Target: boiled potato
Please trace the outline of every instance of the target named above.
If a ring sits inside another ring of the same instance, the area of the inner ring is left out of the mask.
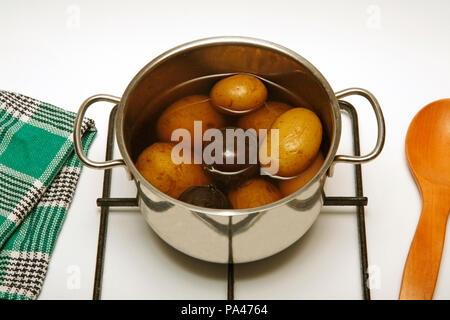
[[[235,189],[228,192],[228,197],[234,209],[242,209],[256,207],[265,205],[273,202],[278,200],[282,198],[280,191],[271,183],[261,178],[255,178],[247,181]]]
[[[284,177],[289,177],[296,176],[309,166],[318,153],[322,138],[322,127],[321,122],[317,115],[309,109],[303,108],[294,108],[284,113],[275,120],[271,127],[271,129],[261,146],[259,154],[260,164],[269,174]],[[271,130],[278,130],[279,136],[278,146],[276,141],[272,143]],[[278,158],[275,153],[272,157],[272,148],[278,151]]]
[[[227,113],[237,113],[242,114],[250,112],[262,106],[267,98],[267,90],[263,82],[254,76],[247,74],[239,74],[222,79],[217,82],[213,87],[210,93],[211,102],[218,110]]]
[[[286,180],[281,180],[279,183],[279,187],[281,192],[283,196],[287,196],[293,193],[302,187],[312,179],[315,175],[321,168],[324,162],[324,159],[320,151],[312,163],[312,164],[307,167],[301,174],[296,177],[292,179]]]
[[[178,198],[187,188],[194,186],[207,185],[211,183],[210,179],[205,175],[201,165],[195,164],[191,160],[191,164],[183,163],[179,164],[173,163],[171,155],[172,149],[175,144],[162,142],[156,142],[144,150],[139,156],[136,163],[136,167],[146,180],[161,191],[174,198]]]
[[[208,97],[203,95],[191,95],[183,98],[173,103],[162,113],[157,122],[157,134],[160,141],[166,142],[170,142],[172,133],[176,129],[183,128],[189,130],[191,137],[191,143],[193,143],[194,135],[194,121],[202,121],[202,133],[208,129],[212,128],[216,128],[218,129],[224,127],[226,123],[224,116],[216,111],[212,106]]]
[[[273,101],[269,101],[264,104],[264,106],[250,113],[239,118],[237,126],[243,128],[244,130],[251,129],[255,129],[258,136],[259,136],[259,129],[264,129],[269,130],[273,122],[283,113],[292,108],[292,107],[284,103],[280,102]]]

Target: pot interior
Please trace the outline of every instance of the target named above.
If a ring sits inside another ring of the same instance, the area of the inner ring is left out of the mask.
[[[292,51],[277,45],[260,40],[241,38],[212,38],[189,43],[166,52],[145,66],[129,85],[122,99],[122,114],[119,118],[119,125],[126,151],[125,160],[129,166],[133,164],[142,150],[156,141],[155,123],[162,110],[176,100],[184,96],[194,94],[207,94],[214,83],[219,79],[231,73],[250,73],[258,76],[270,83],[277,84],[274,90],[269,85],[269,97],[297,106],[310,108],[320,117],[325,131],[321,148],[325,158],[324,166],[328,168],[336,151],[339,138],[336,126],[340,118],[336,99],[329,85],[319,72],[306,60]]]

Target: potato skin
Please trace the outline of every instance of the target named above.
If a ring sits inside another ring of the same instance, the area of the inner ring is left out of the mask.
[[[278,162],[278,170],[276,175],[283,177],[291,177],[297,175],[307,168],[316,156],[319,150],[322,138],[322,125],[317,115],[309,109],[303,108],[294,108],[284,113],[275,120],[270,129],[279,129],[279,162],[275,157],[271,156],[271,138],[270,131],[262,144],[260,150],[260,162],[262,167],[268,167],[271,163]]]
[[[162,113],[157,122],[157,134],[160,141],[167,142],[171,142],[171,138],[172,132],[176,129],[183,128],[189,130],[192,140],[194,137],[194,121],[202,121],[202,133],[208,129],[213,128],[221,128],[226,125],[226,121],[223,115],[216,111],[214,107],[212,106],[208,97],[203,95],[191,95],[178,100],[172,104]]]
[[[228,197],[234,209],[242,209],[256,207],[265,205],[276,201],[282,198],[280,191],[272,184],[266,180],[259,178],[255,178],[249,180],[245,182],[235,189],[229,191]]]
[[[211,90],[210,94],[211,102],[219,111],[227,113],[238,113],[242,114],[250,112],[262,106],[267,98],[267,89],[261,80],[249,74],[238,74],[222,79],[216,83]]]
[[[272,101],[268,101],[260,108],[254,111],[239,118],[237,125],[245,130],[251,129],[255,129],[259,138],[259,129],[265,129],[268,131],[271,127],[272,123],[283,113],[293,108],[289,105],[281,102]]]
[[[205,174],[201,166],[197,164],[187,164],[183,163],[179,164],[172,163],[171,153],[174,143],[156,142],[144,150],[139,156],[136,163],[136,167],[148,182],[161,191],[174,198],[178,198],[186,189],[193,186],[207,185],[212,182]]]
[[[302,187],[313,178],[315,174],[319,171],[322,166],[324,162],[324,158],[321,152],[319,152],[314,160],[304,171],[300,173],[300,175],[292,179],[286,180],[280,180],[279,184],[279,188],[283,196],[287,196],[293,193]]]

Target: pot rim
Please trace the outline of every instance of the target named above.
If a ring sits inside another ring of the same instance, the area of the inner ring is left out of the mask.
[[[142,185],[163,200],[182,207],[190,211],[198,212],[211,215],[224,216],[235,216],[246,215],[266,211],[278,207],[298,198],[299,194],[313,184],[319,181],[326,174],[328,169],[332,164],[338,148],[341,134],[341,115],[337,98],[329,83],[319,71],[307,60],[295,52],[285,47],[269,41],[249,37],[237,36],[221,36],[217,37],[204,38],[185,43],[168,50],[152,60],[139,71],[131,81],[124,92],[120,101],[115,119],[116,137],[119,149],[127,168],[136,181],[138,190]],[[319,82],[327,94],[333,111],[333,134],[330,140],[330,146],[323,165],[313,178],[302,187],[295,192],[279,200],[266,205],[252,208],[242,209],[213,209],[196,206],[176,199],[167,195],[149,183],[140,173],[135,166],[129,154],[125,145],[123,130],[124,130],[123,123],[125,106],[131,93],[136,87],[144,74],[169,58],[195,48],[231,44],[238,45],[240,44],[261,47],[280,52],[285,55],[299,62],[307,68]]]

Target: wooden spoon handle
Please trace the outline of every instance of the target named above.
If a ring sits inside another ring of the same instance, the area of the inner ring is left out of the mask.
[[[438,190],[435,188],[429,188],[427,193],[422,187],[423,205],[422,212],[419,221],[410,249],[405,266],[403,276],[399,299],[404,300],[432,300],[439,271],[442,252],[444,244],[447,220],[450,207],[448,195],[445,195],[445,190]]]

